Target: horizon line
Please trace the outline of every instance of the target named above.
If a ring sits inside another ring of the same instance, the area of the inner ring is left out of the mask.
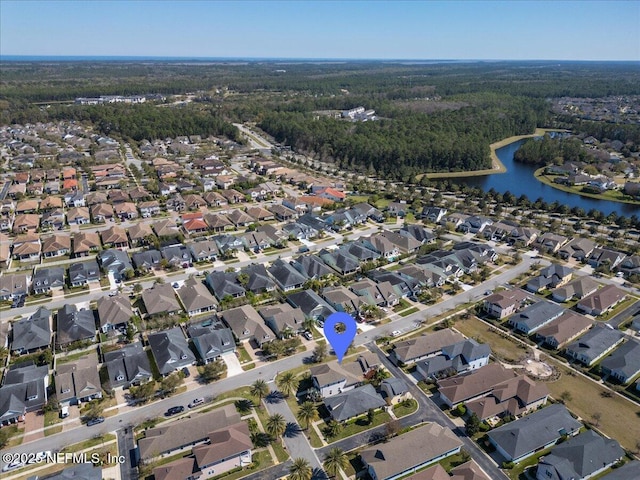
[[[110,60],[114,61],[127,60],[172,61],[234,61],[255,62],[259,61],[294,62],[363,62],[367,61],[378,62],[456,62],[460,63],[469,62],[540,62],[605,63],[640,63],[640,59],[555,59],[551,58],[525,59],[491,58],[372,58],[308,57],[281,57],[217,56],[172,56],[150,55],[50,55],[30,54],[26,55],[16,54],[0,54],[0,62],[7,61],[12,62],[29,60],[34,61],[44,61],[48,60],[69,61]]]

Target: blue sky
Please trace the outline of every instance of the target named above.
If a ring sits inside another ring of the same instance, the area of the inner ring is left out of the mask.
[[[640,60],[640,1],[459,1],[196,1],[26,1],[0,0],[0,55],[170,56],[191,57],[436,59],[546,59],[569,60]]]

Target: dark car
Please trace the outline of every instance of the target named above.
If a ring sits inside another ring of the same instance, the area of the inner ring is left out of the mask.
[[[93,418],[87,421],[86,425],[90,427],[104,422],[106,418],[102,417],[95,417],[97,418]]]
[[[185,410],[184,407],[185,406],[176,406],[169,408],[165,414],[165,416],[170,416],[175,415],[181,413]]]
[[[181,370],[185,378],[186,378],[190,377],[190,373],[188,368],[187,367],[183,367]]]

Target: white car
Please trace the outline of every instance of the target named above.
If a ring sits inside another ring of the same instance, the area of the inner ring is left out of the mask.
[[[395,337],[399,336],[403,333],[400,331],[396,330],[392,332],[392,336]]]
[[[42,452],[38,452],[32,457],[28,460],[28,464],[39,463],[41,463],[45,461],[48,456],[51,456],[51,451],[40,451]]]
[[[193,408],[204,403],[204,399],[202,398],[197,398],[188,404],[188,408]]]
[[[6,465],[2,468],[2,471],[5,472],[13,470],[24,466],[24,463],[18,460],[16,460]]]

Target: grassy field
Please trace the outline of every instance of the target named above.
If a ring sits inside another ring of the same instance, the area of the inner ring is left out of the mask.
[[[608,390],[601,385],[577,374],[570,375],[570,369],[556,365],[562,375],[558,380],[546,384],[554,398],[559,398],[565,392],[569,392],[571,399],[565,402],[568,408],[587,422],[593,422],[593,414],[600,414],[598,429],[619,441],[624,448],[632,451],[636,451],[636,443],[640,437],[640,408],[628,400],[615,394],[610,397],[603,396]]]
[[[454,328],[459,331],[467,337],[474,338],[483,343],[488,343],[491,347],[492,351],[501,358],[510,363],[516,363],[526,352],[525,347],[521,346],[508,338],[503,337],[497,332],[490,330],[490,327],[475,317],[470,316],[467,320],[461,320],[456,322]]]

